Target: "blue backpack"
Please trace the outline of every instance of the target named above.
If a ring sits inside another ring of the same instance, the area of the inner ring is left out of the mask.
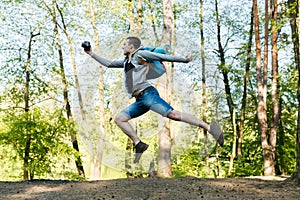
[[[146,79],[154,79],[158,78],[164,74],[165,72],[166,74],[166,69],[164,65],[161,61],[150,61],[152,62],[147,62],[148,70],[147,74],[146,75]],[[166,54],[170,55],[171,54],[171,50],[170,45],[165,45],[163,46],[158,47],[152,46],[146,47],[142,47],[141,50],[146,50],[157,53]],[[136,59],[140,60],[139,58]]]

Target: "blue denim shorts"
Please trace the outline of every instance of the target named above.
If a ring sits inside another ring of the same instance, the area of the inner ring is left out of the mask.
[[[136,102],[130,105],[121,112],[123,113],[131,118],[135,118],[140,116],[151,110],[155,112],[160,114],[165,117],[173,110],[174,110],[169,104],[160,97],[158,91],[153,86],[146,88],[143,92],[136,97]]]

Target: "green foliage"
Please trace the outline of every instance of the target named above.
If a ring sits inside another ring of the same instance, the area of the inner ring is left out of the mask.
[[[244,138],[243,147],[243,155],[241,159],[236,160],[234,169],[232,177],[239,176],[243,176],[241,177],[248,176],[259,176],[263,174],[263,170],[262,168],[263,164],[262,153],[260,138],[259,140],[260,136],[258,136],[258,135],[251,138],[251,136],[247,136]]]
[[[215,177],[220,174],[219,173],[218,168],[219,164],[219,160],[215,153],[216,149],[212,149],[213,144],[210,144],[210,147],[207,147],[207,149],[211,149],[213,150],[207,154],[206,155],[203,151],[204,147],[205,149],[203,140],[202,140],[198,143],[194,142],[189,149],[182,149],[183,154],[179,155],[177,155],[173,158],[173,162],[172,166],[173,174],[174,177],[179,177],[192,176],[206,178],[211,177]]]
[[[16,112],[7,113],[3,119],[3,122],[7,129],[1,130],[0,139],[0,144],[10,147],[17,157],[10,155],[12,160],[16,159],[23,162],[25,158],[26,143],[30,142],[29,157],[28,164],[29,162],[28,170],[30,173],[31,178],[37,177],[41,177],[52,174],[52,170],[55,165],[63,161],[63,158],[74,157],[75,153],[68,141],[69,133],[74,131],[73,125],[69,123],[59,110],[53,113],[47,113],[40,109],[37,108],[27,113],[22,112],[20,113],[14,113]]]
[[[294,127],[296,127],[297,109],[297,107],[296,102],[291,101],[287,102],[283,100],[282,99],[282,104],[285,104],[284,108],[282,112],[279,129],[276,136],[277,136],[276,155],[276,161],[275,165],[276,169],[276,174],[280,174],[278,175],[285,174],[292,174],[296,169],[296,159],[297,155],[296,150],[296,132]]]
[[[195,146],[185,151],[186,153],[180,156],[175,157],[175,159],[173,159],[173,163],[172,168],[174,177],[178,177],[193,176],[199,177],[205,164],[199,155],[199,148],[198,148]]]
[[[279,132],[280,135],[276,138],[283,138],[281,139],[277,139],[276,158],[275,169],[276,167],[276,174],[281,175],[292,174],[295,172],[296,168],[296,160],[297,154],[296,150],[295,135],[293,130],[289,130],[291,131],[285,133]]]
[[[1,143],[0,148],[0,161],[1,159],[0,168],[0,173],[1,181],[5,181],[9,180],[12,181],[21,180],[22,174],[22,164],[18,158],[18,157],[12,147],[13,146],[6,145],[2,145]]]

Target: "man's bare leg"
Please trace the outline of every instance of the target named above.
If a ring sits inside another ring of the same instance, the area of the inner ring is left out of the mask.
[[[135,132],[133,128],[128,121],[131,119],[125,115],[126,114],[120,113],[115,117],[115,121],[116,123],[127,136],[133,141],[135,148],[135,156],[134,163],[140,162],[139,161],[139,160],[144,151],[146,151],[149,145],[141,141]]]
[[[119,113],[115,118],[115,121],[116,123],[125,134],[132,140],[135,145],[138,144],[139,141],[140,143],[140,139],[135,132],[133,128],[129,122],[130,118],[124,114],[123,113]]]
[[[167,117],[173,120],[180,121],[193,125],[198,126],[206,130],[206,131],[210,131],[210,127],[209,124],[206,123],[193,115],[192,115],[188,113],[181,112],[174,110],[170,112]]]
[[[224,137],[222,133],[219,125],[210,125],[201,120],[193,115],[192,115],[188,113],[181,112],[174,110],[170,112],[167,117],[174,120],[179,121],[180,121],[193,125],[200,127],[209,132],[217,141],[222,147],[224,143]]]

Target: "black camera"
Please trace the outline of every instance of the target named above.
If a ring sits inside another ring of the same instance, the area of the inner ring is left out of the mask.
[[[84,51],[90,51],[91,47],[90,42],[88,41],[84,41],[81,46],[84,48]]]

